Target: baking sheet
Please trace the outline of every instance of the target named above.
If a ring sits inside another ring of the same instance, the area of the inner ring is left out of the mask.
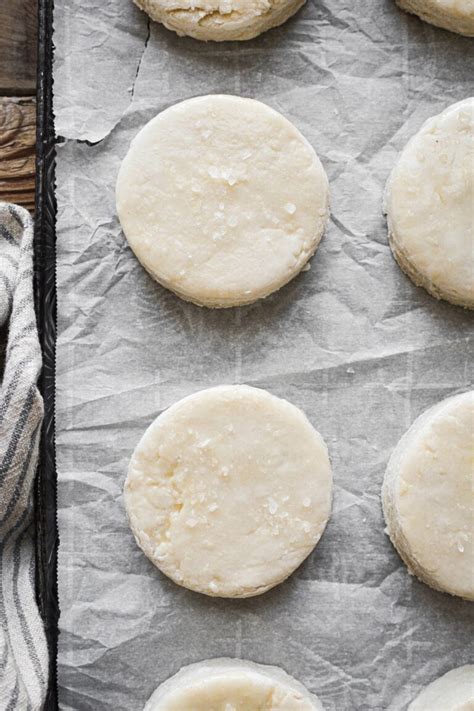
[[[38,470],[35,485],[34,497],[36,534],[36,589],[38,606],[44,624],[49,654],[49,676],[44,708],[48,711],[58,711],[56,667],[58,628],[57,554],[58,538],[56,514],[57,480],[55,453],[55,359],[56,337],[56,236],[55,229],[56,207],[55,184],[55,140],[52,104],[52,76],[53,54],[52,34],[53,18],[53,0],[38,0],[38,57],[37,102],[36,183],[34,251],[34,288],[38,333],[42,354],[42,369],[38,383],[44,406],[44,416],[39,448]]]
[[[236,656],[281,666],[321,697],[327,711],[402,710],[424,684],[472,657],[473,608],[468,603],[435,592],[410,577],[384,533],[379,493],[386,461],[399,438],[417,415],[440,399],[472,387],[473,323],[470,312],[436,301],[410,283],[391,258],[381,206],[383,187],[398,152],[426,118],[473,92],[474,60],[472,41],[428,26],[400,12],[391,0],[312,0],[286,25],[245,44],[206,44],[179,37],[148,21],[128,0],[66,0],[57,4],[55,19],[55,107],[57,136],[58,264],[57,418],[60,626],[58,666],[61,710],[139,711],[155,686],[186,664],[214,656]],[[178,100],[211,92],[235,93],[263,100],[293,121],[316,149],[331,179],[332,221],[310,268],[277,294],[253,306],[211,312],[183,302],[150,280],[125,243],[115,212],[113,183],[132,136],[155,114]],[[191,392],[216,384],[240,382],[262,387],[299,405],[328,442],[336,482],[332,518],[317,549],[289,581],[261,597],[242,601],[217,600],[182,590],[161,575],[136,547],[126,521],[121,494],[129,457],[144,429],[164,408]]]

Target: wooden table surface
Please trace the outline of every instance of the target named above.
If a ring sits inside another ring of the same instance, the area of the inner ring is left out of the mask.
[[[12,201],[34,211],[36,110],[35,100],[36,88],[36,47],[37,13],[36,0],[0,0],[0,201]]]

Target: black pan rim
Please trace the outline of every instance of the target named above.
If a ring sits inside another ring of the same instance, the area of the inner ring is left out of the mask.
[[[36,150],[36,197],[34,252],[34,289],[39,338],[43,357],[43,366],[38,385],[44,399],[44,419],[39,448],[39,458],[35,489],[36,557],[37,561],[36,586],[38,604],[45,627],[50,657],[49,683],[44,707],[45,711],[58,711],[57,659],[59,611],[57,573],[57,556],[59,540],[57,522],[57,484],[55,442],[55,367],[56,345],[56,249],[55,138],[53,112],[53,18],[54,0],[38,0],[38,52]]]

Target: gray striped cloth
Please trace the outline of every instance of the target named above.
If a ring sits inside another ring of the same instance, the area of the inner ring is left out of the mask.
[[[32,489],[35,472],[43,410],[42,400],[36,385],[41,363],[41,355],[37,333],[33,297],[33,229],[31,217],[24,209],[0,202],[0,328],[7,341],[3,377],[0,387],[0,711],[36,711],[43,707],[46,690],[48,669],[48,654],[44,631],[35,598],[35,570]]]

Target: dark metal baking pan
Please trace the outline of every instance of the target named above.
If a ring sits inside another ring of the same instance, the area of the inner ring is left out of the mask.
[[[58,537],[56,513],[55,419],[55,355],[56,333],[56,248],[55,224],[56,220],[55,178],[55,142],[52,101],[53,91],[53,0],[38,0],[38,46],[36,190],[35,237],[34,243],[35,275],[35,298],[39,335],[43,356],[43,367],[39,382],[39,387],[43,396],[45,410],[35,491],[37,574],[37,597],[40,610],[45,625],[50,655],[50,670],[48,691],[44,708],[48,711],[58,710],[56,667],[59,611],[57,588],[57,559]]]

